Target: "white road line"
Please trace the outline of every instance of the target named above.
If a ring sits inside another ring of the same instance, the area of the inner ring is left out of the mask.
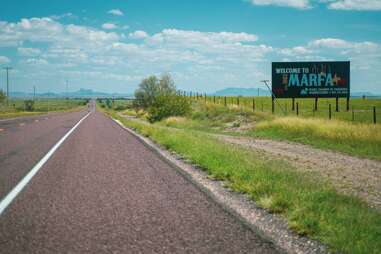
[[[59,147],[69,136],[80,124],[80,123],[88,117],[91,113],[90,111],[89,113],[80,120],[79,120],[77,124],[68,131],[49,151],[29,172],[7,195],[0,203],[0,216],[4,211],[11,203],[23,189],[29,182],[33,177],[39,170],[49,159]]]

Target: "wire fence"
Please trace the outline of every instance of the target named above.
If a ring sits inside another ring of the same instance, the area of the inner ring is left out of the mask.
[[[372,123],[377,124],[381,119],[381,99],[371,98],[350,98],[348,106],[347,103],[347,99],[343,98],[336,100],[336,98],[302,99],[276,99],[274,102],[274,112],[272,105],[272,98],[267,96],[253,96],[249,97],[239,96],[214,96],[198,93],[179,91],[180,95],[188,97],[192,100],[221,105],[228,107],[232,106],[239,107],[246,110],[250,110],[256,112],[262,112],[271,113],[276,115],[305,117],[331,119],[336,119],[360,123]]]

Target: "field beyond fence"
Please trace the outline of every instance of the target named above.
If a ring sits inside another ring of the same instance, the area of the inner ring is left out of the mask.
[[[351,98],[349,102],[349,110],[347,110],[347,102],[346,98],[340,98],[336,106],[336,98],[319,98],[317,101],[317,105],[315,105],[315,99],[295,99],[293,107],[292,99],[276,99],[274,103],[274,115],[288,116],[311,117],[342,120],[363,123],[376,123],[381,121],[381,99],[365,98]],[[221,96],[195,95],[197,96],[188,96],[191,100],[202,101],[228,106],[235,106],[247,110],[272,113],[272,101],[271,97],[265,97]]]

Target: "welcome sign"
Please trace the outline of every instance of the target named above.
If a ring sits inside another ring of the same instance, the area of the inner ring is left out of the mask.
[[[339,62],[272,62],[272,91],[276,98],[317,98],[322,97],[326,98],[331,97],[350,97],[350,61],[341,61]]]

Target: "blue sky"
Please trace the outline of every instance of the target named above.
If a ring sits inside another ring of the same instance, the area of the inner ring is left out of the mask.
[[[3,0],[0,12],[0,67],[9,66],[14,68],[11,73],[11,91],[32,91],[35,85],[40,92],[65,91],[65,80],[69,80],[69,91],[85,88],[108,92],[132,92],[145,76],[166,72],[171,73],[180,89],[204,92],[210,92],[228,87],[261,87],[260,80],[270,79],[271,61],[351,60],[351,91],[368,91],[381,94],[381,0],[210,0],[135,0],[81,1]],[[0,72],[0,90],[5,86],[5,71]]]

